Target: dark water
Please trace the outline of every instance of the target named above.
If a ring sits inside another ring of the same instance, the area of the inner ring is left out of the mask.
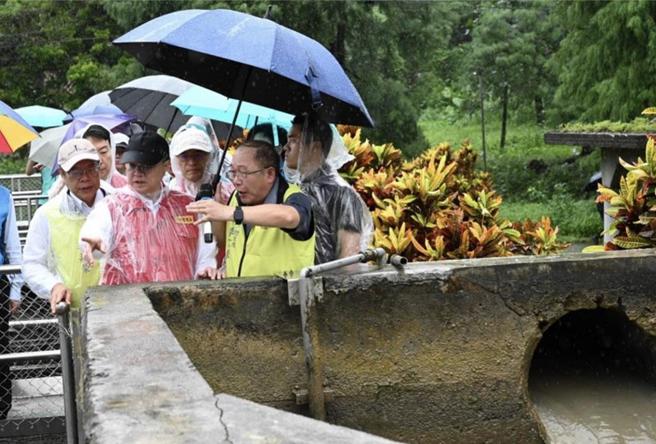
[[[574,444],[597,443],[656,443],[656,387],[633,377],[617,378],[553,375],[553,377],[542,377],[532,387],[531,396],[552,443],[570,443]]]
[[[647,335],[620,310],[581,310],[567,315],[547,330],[534,355],[529,380],[529,389],[532,400],[545,427],[551,443],[656,443],[656,357],[654,339]]]

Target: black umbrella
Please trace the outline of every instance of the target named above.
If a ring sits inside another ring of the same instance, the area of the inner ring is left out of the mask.
[[[163,128],[169,131],[175,131],[188,120],[188,117],[170,104],[180,95],[195,85],[187,81],[167,75],[154,75],[139,78],[126,83],[109,92],[110,101],[124,112],[136,116],[143,123],[159,128]]]

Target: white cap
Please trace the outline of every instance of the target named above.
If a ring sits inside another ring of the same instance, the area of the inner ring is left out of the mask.
[[[117,145],[121,143],[125,144],[127,147],[127,145],[129,141],[129,137],[126,135],[122,133],[113,133],[112,135],[114,143]]]
[[[91,142],[85,139],[75,138],[77,139],[71,139],[62,144],[59,149],[57,162],[62,169],[66,172],[69,172],[74,165],[80,161],[85,160],[92,160],[97,162],[101,161],[94,146]]]
[[[202,130],[194,128],[188,128],[176,134],[171,141],[172,155],[177,156],[186,151],[191,150],[200,150],[208,153],[212,152],[212,147],[211,142],[207,134]]]

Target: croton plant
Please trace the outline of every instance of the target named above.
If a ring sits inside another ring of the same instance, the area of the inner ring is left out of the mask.
[[[371,211],[375,228],[373,239],[374,246],[382,247],[388,252],[402,255],[414,261],[505,256],[516,254],[539,255],[557,253],[568,246],[557,240],[558,228],[552,226],[550,219],[545,217],[536,222],[528,221],[513,223],[498,216],[502,198],[494,191],[489,173],[475,169],[476,155],[469,142],[464,142],[457,151],[444,143],[434,146],[411,160],[404,160],[401,151],[390,144],[376,145],[362,139],[359,128],[341,126],[339,129],[348,150],[355,158],[341,168],[340,173],[359,192]]]
[[[628,172],[621,178],[618,192],[599,184],[597,202],[609,202],[607,213],[614,219],[607,232],[616,234],[614,238],[605,244],[604,249],[609,250],[644,248],[656,247],[656,152],[654,135],[650,135],[647,142],[644,161],[640,158],[634,163],[629,163],[620,158],[619,162]]]

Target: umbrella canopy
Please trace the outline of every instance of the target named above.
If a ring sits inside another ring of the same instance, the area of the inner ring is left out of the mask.
[[[170,104],[189,116],[197,116],[228,123],[232,122],[238,105],[238,101],[202,87],[197,86],[188,90]],[[293,115],[255,104],[242,102],[235,125],[248,129],[258,123],[269,122],[286,129],[290,129]]]
[[[124,112],[135,116],[144,123],[173,132],[189,119],[176,108],[170,106],[173,101],[186,91],[194,86],[192,83],[167,75],[155,75],[138,78],[122,85],[108,93],[112,103],[117,106]]]
[[[102,115],[82,116],[77,118],[70,123],[59,127],[48,129],[40,133],[38,139],[31,144],[29,159],[41,164],[49,166],[56,164],[56,158],[58,150],[61,144],[74,136],[76,132],[90,124],[100,124],[112,130],[127,122],[134,120],[134,116],[123,114],[117,115]]]
[[[0,100],[0,152],[10,154],[16,150],[37,137],[37,132],[18,114],[8,105]]]
[[[296,114],[315,109],[322,118],[335,123],[345,123],[363,126],[373,126],[373,122],[360,96],[338,62],[326,48],[312,39],[272,21],[233,11],[217,9],[213,10],[186,10],[174,12],[151,20],[118,38],[114,43],[131,53],[145,66],[189,80],[233,98]]]
[[[55,108],[38,105],[33,105],[19,108],[18,107],[15,111],[27,122],[31,125],[37,127],[46,128],[58,126],[61,126],[68,115],[65,111]]]
[[[85,116],[102,115],[116,115],[123,114],[123,112],[118,106],[111,104],[94,104],[80,107],[71,113],[74,118],[77,118]]]

